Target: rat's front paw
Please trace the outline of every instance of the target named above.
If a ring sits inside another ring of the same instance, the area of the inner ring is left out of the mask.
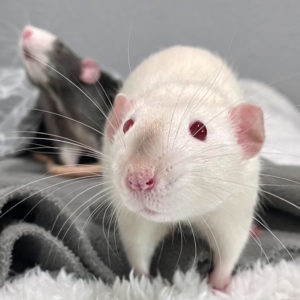
[[[216,271],[218,270],[212,270],[214,271],[210,274],[208,282],[212,287],[212,288],[222,292],[227,293],[228,291],[231,280],[231,279],[230,275],[225,275],[220,272]]]
[[[149,272],[137,271],[139,270],[134,269],[134,275],[139,278],[146,277],[149,279],[152,279],[152,277]]]
[[[262,232],[261,230],[257,225],[253,224],[251,228],[250,235],[252,238],[255,238],[260,236]]]

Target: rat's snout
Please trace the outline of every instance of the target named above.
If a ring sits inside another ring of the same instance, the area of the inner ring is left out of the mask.
[[[22,33],[22,37],[25,41],[25,39],[29,39],[32,35],[33,34],[33,30],[29,27],[25,27]]]
[[[56,39],[54,35],[46,31],[28,24],[24,28],[21,34],[20,42],[20,46],[24,54],[25,58],[32,58],[37,56],[41,61],[47,62],[47,57],[48,57],[47,53],[53,49],[53,44]]]
[[[128,169],[126,177],[126,184],[130,190],[135,191],[148,191],[152,190],[154,186],[156,181],[155,176],[155,169],[154,167],[150,165],[138,164],[131,164]]]

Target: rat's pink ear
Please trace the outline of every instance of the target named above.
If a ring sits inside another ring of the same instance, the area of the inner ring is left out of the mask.
[[[114,102],[113,108],[109,116],[106,129],[109,138],[111,142],[115,133],[120,126],[126,114],[128,113],[132,106],[132,101],[124,94],[118,94],[115,99]]]
[[[100,76],[100,69],[98,64],[95,60],[88,58],[86,58],[81,60],[80,65],[81,68],[79,78],[81,81],[87,84],[91,84],[96,83]]]
[[[253,105],[247,104],[242,104],[237,106],[230,111],[230,117],[236,132],[237,142],[241,145],[243,153],[243,159],[248,159],[254,156],[259,152],[262,147],[265,138],[264,131],[264,125],[263,114],[262,110],[258,107]]]

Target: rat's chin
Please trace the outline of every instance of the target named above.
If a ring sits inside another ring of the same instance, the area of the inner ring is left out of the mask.
[[[161,216],[164,214],[160,212],[147,207],[144,207],[142,208],[141,209],[137,211],[137,213],[148,218],[155,218],[159,216]]]
[[[146,219],[156,222],[162,222],[160,223],[170,222],[174,220],[170,214],[165,212],[166,211],[160,211],[156,209],[154,209],[146,205],[141,203],[125,202],[124,204],[128,210]]]
[[[165,213],[156,211],[145,207],[136,213],[139,215],[140,215],[146,219],[156,222],[164,223],[168,222],[172,222],[173,220],[170,215]]]

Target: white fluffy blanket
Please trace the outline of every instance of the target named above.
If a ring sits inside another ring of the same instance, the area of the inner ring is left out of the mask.
[[[237,274],[233,279],[228,294],[212,291],[205,281],[201,281],[199,276],[193,269],[185,274],[177,272],[174,277],[174,284],[172,285],[158,277],[151,282],[146,278],[138,279],[131,276],[129,281],[125,280],[117,280],[112,287],[106,286],[101,280],[92,280],[88,281],[80,280],[62,270],[56,277],[52,277],[49,273],[44,272],[37,268],[27,272],[25,275],[11,282],[6,282],[5,286],[0,290],[0,300],[7,300],[85,300],[171,300],[198,300],[202,299],[211,300],[221,299],[244,300],[296,300],[300,299],[300,260],[292,262],[282,261],[275,265],[265,265],[263,266],[258,263],[251,269],[245,270]]]

